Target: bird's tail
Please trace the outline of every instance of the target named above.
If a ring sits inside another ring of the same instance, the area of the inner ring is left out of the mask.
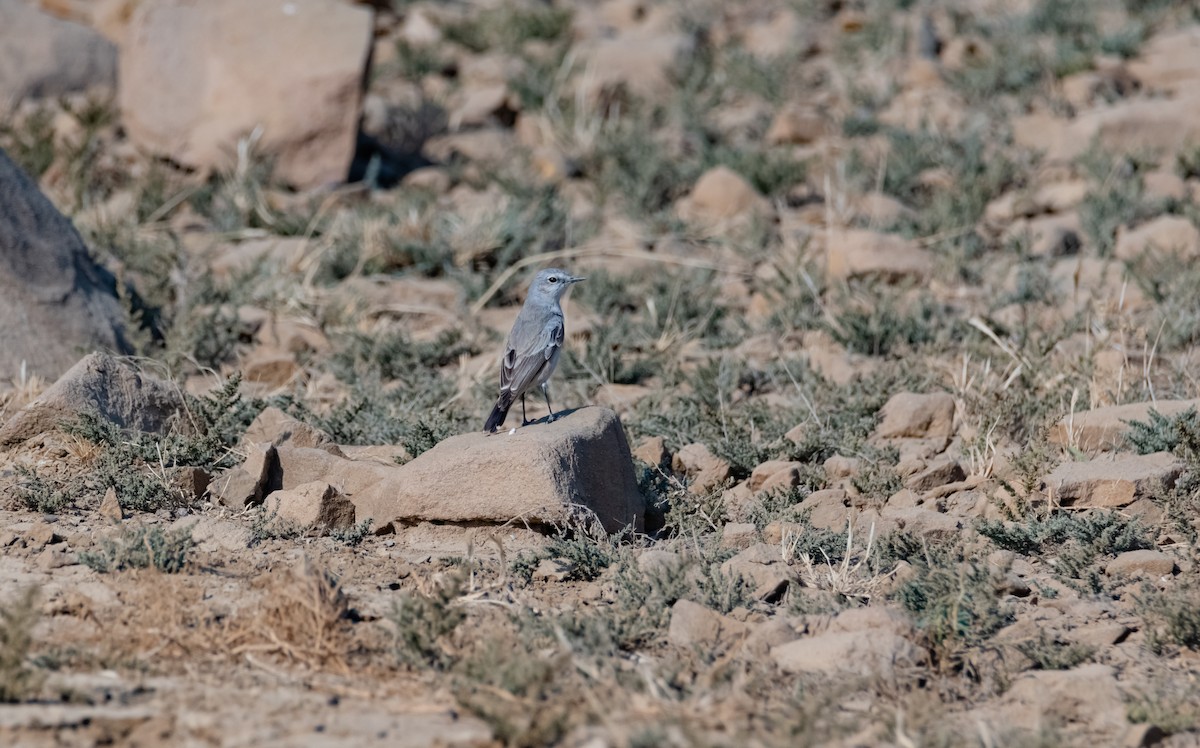
[[[511,392],[505,391],[499,397],[492,411],[485,424],[485,431],[493,433],[502,425],[506,418],[509,410],[513,402],[513,396]]]

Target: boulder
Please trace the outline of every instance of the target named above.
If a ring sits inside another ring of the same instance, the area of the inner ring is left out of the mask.
[[[1135,260],[1148,252],[1154,251],[1175,254],[1185,259],[1191,259],[1200,254],[1200,232],[1190,220],[1182,216],[1162,215],[1132,229],[1123,228],[1118,231],[1114,253],[1116,257],[1122,260]]]
[[[77,419],[82,413],[93,412],[123,429],[162,434],[171,427],[185,406],[183,395],[177,386],[144,373],[127,361],[100,353],[92,353],[82,359],[39,397],[19,411],[0,428],[0,446],[14,444],[54,430],[62,423]]]
[[[23,370],[48,378],[57,377],[79,361],[80,352],[104,349],[126,354],[131,350],[124,331],[123,314],[115,293],[116,281],[111,274],[93,262],[82,239],[73,226],[38,189],[35,183],[0,150],[0,271],[0,377],[9,378]]]
[[[1085,452],[1110,451],[1126,446],[1125,434],[1129,431],[1129,421],[1148,421],[1151,409],[1167,417],[1175,416],[1192,408],[1200,408],[1200,399],[1194,400],[1163,400],[1103,407],[1070,415],[1061,420],[1051,428],[1048,438],[1051,443],[1063,446],[1072,445]]]
[[[4,112],[25,98],[54,97],[98,87],[113,89],[116,83],[117,48],[101,35],[85,26],[60,19],[38,10],[22,0],[0,0],[0,112]]]
[[[201,170],[225,167],[231,163],[240,139],[261,127],[261,147],[276,157],[276,176],[298,187],[307,188],[345,181],[348,176],[356,139],[366,65],[372,37],[372,11],[362,6],[331,0],[295,0],[285,3],[261,3],[238,0],[162,0],[140,3],[133,12],[120,55],[120,103],[124,124],[132,140],[143,149]]]
[[[741,175],[726,166],[717,166],[705,172],[697,181],[690,195],[680,203],[679,210],[682,217],[702,223],[712,224],[767,215],[771,209],[769,202]]]
[[[866,676],[879,674],[888,675],[895,667],[909,667],[926,664],[929,656],[905,637],[893,633],[874,630],[830,632],[797,640],[770,648],[771,657],[784,672],[825,674],[846,673]]]
[[[1150,549],[1141,549],[1120,553],[1106,565],[1106,573],[1110,576],[1144,574],[1148,576],[1159,577],[1170,575],[1174,573],[1176,566],[1173,557],[1161,551]]]
[[[703,444],[695,443],[681,447],[672,459],[672,466],[675,472],[685,474],[691,477],[689,488],[695,493],[706,493],[722,486],[731,477],[732,467],[728,461],[715,455]]]
[[[321,449],[278,447],[278,475],[272,478],[272,488],[288,490],[308,482],[323,481],[339,489],[355,505],[358,521],[370,518],[378,531],[393,523],[503,523],[512,521],[534,525],[562,524],[581,509],[594,512],[606,530],[616,531],[629,526],[641,529],[645,507],[635,479],[629,448],[618,417],[611,410],[591,407],[569,412],[551,423],[541,423],[497,434],[471,433],[450,437],[404,465],[389,465],[370,460],[350,460]]]
[[[674,72],[687,62],[695,50],[695,40],[689,34],[668,32],[633,30],[615,36],[584,41],[576,45],[573,54],[586,71],[581,84],[581,93],[591,101],[622,87],[638,97],[656,97],[669,94],[675,86]]]
[[[353,503],[331,485],[321,480],[299,485],[294,489],[272,492],[265,503],[265,510],[282,520],[304,528],[347,529],[355,524],[356,511]]]
[[[1064,462],[1042,479],[1042,489],[1055,505],[1078,508],[1089,507],[1115,508],[1128,506],[1138,499],[1157,495],[1173,486],[1184,468],[1183,463],[1171,453],[1161,452],[1155,454],[1132,456],[1102,456],[1086,462]]]
[[[321,449],[340,455],[340,450],[329,434],[294,417],[275,407],[268,407],[257,416],[247,429],[242,439],[242,444],[269,444],[275,447],[295,447]]]
[[[243,464],[229,469],[214,479],[209,486],[209,491],[219,504],[243,510],[248,505],[261,503],[269,490],[272,477],[278,473],[278,455],[275,445],[251,443],[245,449],[247,456]]]

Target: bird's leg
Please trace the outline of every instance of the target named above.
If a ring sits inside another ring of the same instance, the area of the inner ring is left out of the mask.
[[[526,415],[526,408],[525,395],[523,394],[521,395],[522,409],[522,427],[527,426],[529,422],[528,421]]]
[[[553,422],[556,417],[551,404],[548,387],[548,382],[542,384],[541,388],[547,403],[547,407],[549,412],[548,422]]]

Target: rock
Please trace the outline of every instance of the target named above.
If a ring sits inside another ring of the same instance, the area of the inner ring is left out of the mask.
[[[58,377],[79,360],[80,351],[103,349],[125,354],[131,351],[124,329],[123,312],[115,294],[116,279],[92,260],[88,249],[72,225],[38,189],[34,182],[0,151],[0,246],[0,370],[7,377],[23,370],[47,378]]]
[[[771,209],[767,200],[742,176],[725,166],[719,166],[708,170],[698,179],[689,197],[681,201],[679,211],[684,219],[710,224],[717,224],[721,222],[767,215]]]
[[[830,674],[841,672],[865,676],[890,673],[894,668],[921,666],[927,663],[928,655],[906,638],[896,634],[871,630],[864,631],[832,632],[797,640],[770,648],[770,656],[784,672]]]
[[[1091,109],[1070,120],[1039,113],[1012,118],[1013,142],[1020,147],[1043,151],[1050,161],[1069,161],[1078,157],[1094,142],[1113,154],[1134,153],[1175,152],[1200,139],[1200,118],[1195,116],[1200,104],[1200,96],[1190,92],[1177,98],[1131,99],[1110,106]]]
[[[1179,176],[1172,171],[1165,169],[1160,169],[1143,175],[1144,197],[1149,201],[1185,201],[1189,195],[1187,183]]]
[[[892,283],[907,279],[920,280],[929,276],[933,269],[933,256],[929,251],[921,248],[913,241],[894,234],[885,234],[863,229],[831,229],[828,234],[827,255],[827,274],[831,279],[844,280],[875,277]]]
[[[658,436],[644,438],[632,451],[632,456],[652,466],[669,467],[672,461],[672,456],[666,448],[664,439]]]
[[[786,565],[782,563],[782,551],[780,547],[758,542],[721,564],[721,572],[730,577],[739,577],[750,587],[755,598],[769,602],[778,602],[794,578]]]
[[[1011,223],[1003,235],[1006,240],[1023,242],[1029,254],[1034,257],[1056,258],[1077,254],[1083,245],[1083,230],[1078,214],[1072,212],[1060,215],[1043,215],[1028,219],[1019,219]]]
[[[552,421],[497,434],[470,433],[448,438],[401,467],[346,460],[320,450],[279,447],[282,488],[321,479],[339,488],[355,504],[359,520],[370,518],[378,531],[392,522],[412,523],[420,521],[455,523],[522,521],[534,525],[563,523],[580,508],[595,513],[606,530],[616,531],[628,526],[641,529],[645,507],[634,476],[631,456],[620,421],[612,411],[594,406],[572,411]]]
[[[242,439],[242,444],[253,444],[321,449],[328,451],[334,454],[341,454],[332,437],[323,431],[289,415],[277,407],[268,407],[257,416],[247,429]]]
[[[731,476],[732,468],[729,462],[712,454],[706,445],[696,443],[681,447],[673,457],[673,468],[675,472],[687,474],[692,477],[689,487],[694,493],[704,493],[717,489],[726,483]]]
[[[39,397],[19,411],[0,429],[0,445],[11,445],[57,429],[62,422],[75,420],[84,412],[91,412],[123,429],[154,433],[165,433],[185,407],[182,394],[175,385],[141,372],[129,362],[100,353],[93,353],[82,359]]]
[[[24,542],[26,548],[36,551],[39,551],[50,545],[61,543],[65,540],[56,530],[53,525],[45,522],[37,522],[26,532]]]
[[[914,211],[899,200],[883,192],[871,191],[860,197],[856,202],[854,207],[856,216],[874,227],[890,227],[909,217],[914,216]]]
[[[679,553],[657,549],[647,549],[640,554],[637,560],[638,568],[643,572],[649,574],[676,574],[686,567],[687,563]]]
[[[575,565],[566,559],[542,559],[532,574],[532,579],[536,581],[553,582],[561,582],[569,580]]]
[[[1018,709],[1008,712],[1012,718],[1011,724],[1029,729],[1036,729],[1047,722],[1088,724],[1091,729],[1122,731],[1127,727],[1123,697],[1112,667],[1099,664],[1085,664],[1069,670],[1032,671],[1020,675],[1012,684],[1004,697],[1005,702],[1019,705]]]
[[[119,502],[115,489],[110,486],[106,491],[102,499],[99,509],[100,516],[112,522],[119,523],[125,519],[124,511]]]
[[[248,3],[237,0],[164,0],[139,3],[132,15],[120,55],[120,105],[127,133],[137,146],[197,169],[227,167],[240,139],[261,127],[261,148],[276,156],[275,175],[301,189],[342,182],[347,178],[355,146],[365,70],[372,34],[372,12],[366,8],[334,0],[292,0],[286,4]]]
[[[661,33],[632,30],[611,37],[589,40],[577,44],[572,53],[585,70],[580,87],[580,94],[593,101],[622,88],[639,97],[654,98],[669,94],[675,85],[674,72],[686,64],[695,50],[695,40],[689,35],[681,33]]]
[[[304,528],[345,529],[354,526],[356,513],[354,504],[330,484],[319,481],[302,484],[290,490],[275,491],[266,498],[264,505],[265,510],[283,520]]]
[[[876,438],[917,438],[950,437],[954,432],[955,400],[949,393],[897,393],[891,397],[881,410],[881,420],[875,431]]]
[[[1147,88],[1174,93],[1184,93],[1195,90],[1195,85],[1200,82],[1200,27],[1191,25],[1157,34],[1147,41],[1140,49],[1138,57],[1129,63],[1129,72]]]
[[[1106,573],[1110,576],[1126,576],[1140,574],[1155,577],[1167,576],[1173,574],[1177,568],[1174,559],[1169,555],[1163,552],[1151,549],[1142,549],[1120,553],[1106,565]]]
[[[882,509],[881,516],[896,523],[897,527],[921,537],[938,537],[951,540],[961,535],[962,523],[960,519],[950,515],[920,507],[905,507],[888,505]]]
[[[826,131],[826,125],[822,117],[814,111],[798,105],[789,105],[778,111],[765,136],[768,143],[773,145],[788,144],[808,144],[822,137]]]
[[[271,488],[272,477],[278,473],[278,456],[275,446],[271,444],[251,444],[246,447],[247,457],[243,465],[228,469],[209,484],[209,492],[221,505],[241,509],[249,505],[261,503]]]
[[[1172,453],[1160,452],[1155,454],[1132,456],[1102,456],[1086,462],[1067,462],[1060,465],[1042,479],[1042,489],[1054,505],[1077,508],[1092,507],[1114,508],[1127,506],[1140,498],[1157,495],[1173,486],[1184,466]]]
[[[76,554],[70,551],[67,543],[58,543],[46,547],[37,557],[37,566],[44,570],[51,570],[80,563]]]
[[[799,484],[799,470],[804,464],[796,461],[771,460],[760,464],[753,470],[748,481],[748,488],[753,492],[767,491],[795,486]]]
[[[1200,408],[1200,399],[1194,400],[1164,400],[1103,407],[1070,415],[1061,420],[1050,429],[1048,439],[1051,443],[1062,446],[1073,446],[1085,452],[1109,451],[1126,447],[1125,435],[1129,430],[1129,422],[1136,421],[1148,422],[1150,410],[1156,411],[1163,416],[1172,417],[1194,408]]]
[[[116,84],[117,50],[107,39],[85,26],[59,19],[38,10],[22,0],[0,0],[0,111],[6,112],[14,105],[27,98],[51,98],[100,87],[112,91]]]
[[[937,459],[920,471],[905,480],[905,486],[913,491],[923,493],[932,489],[965,480],[967,476],[959,462],[951,458],[942,457]]]
[[[1124,260],[1134,260],[1151,251],[1174,254],[1186,259],[1194,258],[1200,254],[1200,232],[1190,220],[1181,216],[1161,215],[1133,229],[1120,228],[1116,236],[1115,257]]]
[[[683,648],[699,647],[709,652],[721,645],[728,645],[732,641],[742,638],[747,630],[745,624],[729,617],[718,613],[704,606],[686,599],[680,599],[672,606],[667,638],[670,644]]]
[[[739,550],[747,548],[757,541],[758,533],[754,523],[740,523],[730,522],[723,527],[720,544],[721,548]]]
[[[843,455],[833,455],[827,458],[822,467],[828,480],[833,481],[851,477],[857,473],[862,469],[862,459],[855,457],[851,457]]]
[[[176,520],[171,527],[174,531],[189,529],[192,540],[196,543],[197,549],[203,552],[233,552],[245,550],[252,543],[252,531],[245,523],[209,516],[203,516],[199,518],[188,516]]]

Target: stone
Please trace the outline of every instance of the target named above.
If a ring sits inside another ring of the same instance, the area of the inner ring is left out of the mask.
[[[24,542],[26,548],[36,551],[39,551],[48,546],[64,542],[64,539],[56,530],[54,526],[45,522],[37,522],[26,531]]]
[[[579,93],[593,101],[622,88],[639,97],[653,99],[670,93],[675,84],[673,73],[685,65],[695,51],[695,39],[688,34],[680,33],[631,30],[609,37],[592,39],[577,43],[572,53],[584,71]]]
[[[798,485],[799,479],[799,470],[804,464],[797,461],[771,460],[760,464],[753,469],[747,485],[751,491],[757,492]]]
[[[1195,85],[1200,82],[1200,27],[1189,25],[1154,35],[1140,48],[1138,57],[1128,64],[1130,74],[1148,88],[1171,93],[1184,93],[1195,90]]]
[[[937,537],[952,540],[962,534],[962,519],[947,514],[920,507],[891,506],[890,504],[881,510],[881,515],[884,519],[894,521],[897,527],[921,537]]]
[[[765,136],[768,143],[773,145],[794,144],[809,144],[826,134],[826,125],[822,117],[814,111],[795,104],[785,106],[775,116]]]
[[[745,523],[729,522],[723,527],[720,544],[722,548],[739,550],[747,548],[757,542],[758,534],[756,526],[751,523]]]
[[[241,509],[249,505],[261,503],[270,489],[271,480],[278,472],[278,458],[276,447],[271,443],[261,444],[252,443],[246,447],[247,458],[241,466],[231,468],[215,478],[209,485],[209,492],[220,505]]]
[[[339,455],[340,450],[328,434],[288,414],[276,407],[268,407],[258,414],[247,429],[242,439],[242,444],[268,444],[278,447],[283,446],[322,449]]]
[[[637,560],[638,568],[643,572],[649,574],[674,574],[679,572],[688,564],[679,553],[652,548],[644,551],[639,555]]]
[[[1038,727],[1049,721],[1065,723],[1084,723],[1095,729],[1124,731],[1127,724],[1122,692],[1111,666],[1099,664],[1086,664],[1067,670],[1030,671],[1017,677],[1003,697],[1006,702],[1020,705],[1020,709],[1012,711],[1013,722],[1030,729]]]
[[[321,450],[278,447],[282,489],[320,479],[338,488],[355,504],[358,520],[371,519],[376,532],[393,523],[412,524],[421,521],[451,523],[502,523],[515,520],[533,525],[561,524],[582,510],[595,515],[607,531],[642,527],[645,505],[635,479],[631,457],[620,420],[611,410],[590,406],[561,415],[557,420],[497,434],[471,433],[450,437],[402,466],[348,460]]]
[[[712,491],[724,485],[731,476],[732,468],[729,462],[712,454],[706,445],[697,443],[683,446],[674,456],[672,464],[675,471],[692,477],[689,487],[694,493],[704,493]]]
[[[1155,577],[1167,576],[1173,574],[1177,568],[1173,557],[1161,551],[1150,549],[1140,549],[1120,553],[1108,563],[1105,570],[1109,576],[1127,576],[1139,574]]]
[[[898,282],[906,279],[919,280],[929,277],[933,270],[933,255],[927,250],[920,248],[915,241],[893,234],[888,234],[862,229],[831,229],[828,233],[826,273],[831,279],[844,280],[876,278],[889,282]]]
[[[683,648],[699,647],[709,652],[721,645],[729,645],[731,641],[740,639],[746,634],[746,624],[716,612],[700,604],[681,598],[672,606],[667,638],[670,644]]]
[[[1122,455],[1116,456],[1104,455],[1086,462],[1064,462],[1041,480],[1041,488],[1053,505],[1077,508],[1115,508],[1127,506],[1140,498],[1156,495],[1172,487],[1183,469],[1183,463],[1171,453],[1161,452],[1155,454],[1131,456]]]
[[[124,511],[120,504],[114,487],[110,486],[106,491],[102,499],[99,509],[100,516],[112,522],[119,523],[125,519]]]
[[[280,519],[304,528],[347,529],[354,526],[356,514],[355,505],[330,484],[320,481],[314,481],[289,489],[272,492],[265,500],[264,507],[269,514],[275,514]]]
[[[744,177],[726,166],[717,166],[703,173],[694,186],[690,196],[681,201],[679,214],[686,219],[703,223],[716,224],[720,222],[765,215],[770,212],[770,204]]]
[[[561,582],[566,581],[570,578],[574,568],[574,564],[565,559],[554,558],[556,559],[542,559],[532,574],[532,579],[536,581],[553,582]]]
[[[875,437],[880,439],[951,437],[954,432],[955,400],[949,393],[897,393],[891,397],[881,410],[881,420],[875,431]]]
[[[62,20],[39,10],[23,0],[0,0],[0,112],[6,112],[26,98],[50,98],[93,89],[114,90],[116,84],[117,48],[102,36],[86,26]]]
[[[784,672],[825,674],[844,673],[867,676],[877,674],[887,674],[897,667],[921,666],[928,662],[928,654],[904,637],[896,634],[872,630],[832,632],[800,639],[770,648],[770,656]]]
[[[1183,216],[1161,215],[1133,229],[1122,228],[1118,230],[1114,255],[1121,260],[1135,260],[1147,253],[1154,251],[1173,254],[1189,259],[1200,255],[1200,232],[1190,220]]]
[[[633,449],[632,456],[652,466],[669,467],[672,461],[672,456],[666,448],[664,439],[660,436],[646,437]]]
[[[240,139],[259,129],[261,149],[275,157],[275,175],[299,188],[308,188],[346,181],[355,146],[368,55],[371,48],[372,12],[367,8],[333,0],[292,0],[286,3],[247,3],[240,0],[163,0],[136,5],[120,51],[120,104],[125,128],[135,145],[191,167],[208,170],[230,166]]]
[[[1014,143],[1020,147],[1043,151],[1049,161],[1058,162],[1069,161],[1078,157],[1094,142],[1111,153],[1173,153],[1200,139],[1200,119],[1195,115],[1200,108],[1200,95],[1190,92],[1177,98],[1129,99],[1110,106],[1092,108],[1071,120],[1041,113],[1015,117],[1012,121]]]
[[[49,379],[56,378],[79,361],[80,351],[107,350],[119,353],[132,352],[124,327],[124,314],[117,299],[115,277],[92,260],[88,248],[69,220],[40,192],[36,184],[0,150],[0,245],[0,370],[8,378],[22,371]]]
[[[71,552],[67,543],[61,542],[53,545],[46,546],[38,556],[37,561],[38,567],[44,570],[51,570],[67,566],[75,565],[79,563],[76,553]]]
[[[1051,428],[1048,439],[1051,443],[1062,446],[1072,446],[1085,452],[1110,451],[1127,447],[1125,435],[1129,429],[1129,422],[1136,421],[1147,422],[1152,410],[1164,416],[1173,417],[1193,408],[1200,409],[1200,399],[1192,400],[1162,400],[1103,407],[1066,416]]]
[[[92,353],[83,358],[40,396],[15,414],[0,430],[0,445],[11,445],[57,429],[61,423],[78,419],[82,413],[91,412],[123,429],[153,433],[164,433],[171,427],[185,407],[179,387],[140,371],[128,361],[100,353]]]
[[[782,563],[782,548],[758,542],[721,564],[721,572],[730,577],[741,577],[752,589],[752,594],[755,598],[768,602],[778,602],[795,577],[786,565]]]
[[[905,480],[905,486],[913,491],[922,493],[939,487],[965,480],[967,476],[961,465],[958,461],[948,457],[942,457],[937,459],[920,471]]]
[[[253,541],[251,528],[244,523],[212,516],[202,516],[198,518],[188,516],[176,520],[171,528],[178,531],[187,528],[198,549],[203,552],[233,552],[245,550]]]

